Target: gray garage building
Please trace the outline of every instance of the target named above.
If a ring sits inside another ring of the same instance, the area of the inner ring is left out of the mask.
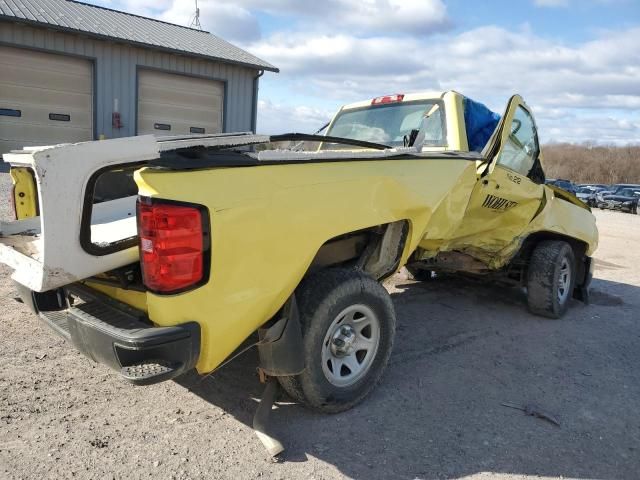
[[[0,0],[0,154],[27,145],[39,145],[146,134],[212,133],[238,131],[255,131],[258,81],[264,71],[278,72],[274,66],[209,33],[105,8],[67,0]]]

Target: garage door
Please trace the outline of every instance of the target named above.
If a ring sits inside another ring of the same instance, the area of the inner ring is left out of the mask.
[[[93,140],[92,63],[86,60],[77,58],[22,49],[0,46],[0,153],[26,146],[45,145]]]
[[[138,135],[144,134],[169,135],[196,133],[218,133],[222,131],[222,118],[224,87],[223,82],[149,70],[140,70],[138,74],[138,110],[137,131]]]

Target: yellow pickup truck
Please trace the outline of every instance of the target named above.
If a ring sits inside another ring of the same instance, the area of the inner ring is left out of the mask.
[[[455,91],[382,96],[342,107],[322,136],[295,134],[267,136],[248,133],[170,137],[145,136],[26,149],[3,155],[11,167],[17,220],[1,224],[0,261],[12,267],[23,298],[52,328],[91,358],[111,366],[132,383],[147,384],[169,379],[195,367],[201,375],[214,371],[255,333],[263,375],[277,379],[291,397],[315,410],[338,413],[362,401],[380,379],[392,350],[396,320],[393,305],[381,282],[404,266],[418,279],[432,278],[433,272],[463,272],[526,287],[530,312],[552,318],[562,317],[573,297],[586,302],[597,241],[596,223],[588,207],[569,193],[545,185],[536,125],[531,111],[520,96],[512,96],[502,116]],[[274,142],[320,141],[313,151],[262,148]]]

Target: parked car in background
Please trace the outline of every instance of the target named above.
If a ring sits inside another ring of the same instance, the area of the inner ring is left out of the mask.
[[[640,185],[632,184],[619,184],[610,192],[605,192],[596,199],[597,206],[602,209],[607,209],[618,210],[630,213],[637,214],[638,212],[638,205],[640,201]]]
[[[582,185],[578,187],[576,196],[590,207],[596,207],[596,197],[597,193],[607,190],[607,186]]]
[[[614,186],[610,186],[602,190],[598,191],[595,196],[595,206],[602,209],[606,207],[604,197],[606,195],[610,195],[614,193],[615,188]]]
[[[576,196],[577,191],[577,187],[574,183],[569,180],[563,179],[547,179],[545,183],[548,185],[553,185],[562,189]]]

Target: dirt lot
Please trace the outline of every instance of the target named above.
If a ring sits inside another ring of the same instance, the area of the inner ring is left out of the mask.
[[[133,387],[119,380],[115,374],[87,360],[44,327],[24,306],[12,300],[16,294],[3,267],[0,274],[0,478],[160,478],[316,478],[329,479],[349,477],[365,479],[573,477],[637,479],[640,469],[640,216],[596,211],[601,233],[591,306],[576,303],[563,321],[538,319],[526,311],[522,292],[456,280],[438,280],[425,285],[395,277],[391,288],[398,317],[397,345],[382,383],[360,407],[343,414],[323,417],[284,400],[273,413],[272,426],[288,448],[283,463],[272,463],[249,426],[261,389],[254,372],[256,356],[252,351],[203,382],[194,375],[150,387]],[[501,402],[536,403],[558,417],[561,427],[502,406]]]

